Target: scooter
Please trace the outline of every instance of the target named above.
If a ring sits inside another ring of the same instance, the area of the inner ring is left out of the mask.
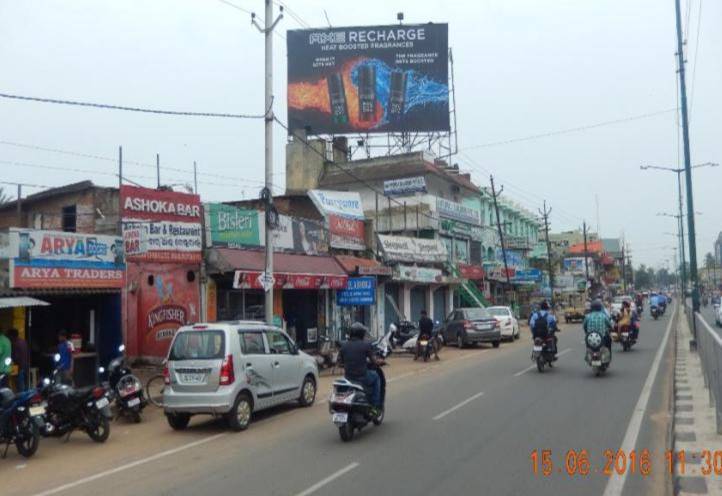
[[[329,399],[329,411],[331,415],[331,420],[338,429],[342,441],[347,442],[352,440],[356,431],[359,431],[371,422],[378,427],[383,422],[384,416],[386,385],[385,375],[380,367],[368,366],[379,374],[381,385],[381,401],[382,407],[374,416],[369,399],[371,393],[362,384],[344,379],[334,380],[332,393]]]
[[[391,342],[393,330],[396,327],[392,324],[386,334],[378,338],[371,343],[377,356],[385,360],[392,352]]]
[[[104,387],[94,386],[79,388],[73,388],[60,382],[58,376],[59,369],[56,367],[51,377],[43,379],[40,389],[40,394],[47,404],[45,422],[39,433],[46,437],[60,437],[65,435],[67,441],[74,430],[83,430],[94,442],[103,443],[108,439],[110,432],[110,420],[112,416],[110,409],[110,394]],[[61,355],[56,354],[53,359],[58,363]]]
[[[554,348],[554,337],[550,335],[543,339],[540,337],[534,338],[533,348],[531,358],[532,362],[536,363],[539,372],[543,374],[545,366],[553,367],[554,355],[553,346]]]
[[[399,324],[392,324],[395,329],[392,333],[390,341],[392,349],[398,347],[405,347],[406,342],[418,335],[418,329],[415,324],[409,321],[402,320],[397,323]]]
[[[585,336],[586,348],[585,360],[589,366],[591,366],[596,376],[598,377],[604,373],[610,365],[611,359],[611,352],[608,347],[604,344],[604,338],[597,332],[590,332]]]
[[[652,305],[650,309],[650,313],[654,320],[656,320],[659,318],[660,314],[659,307],[655,305]]]
[[[111,361],[108,367],[108,383],[111,393],[111,398],[114,402],[118,412],[118,418],[122,415],[131,419],[136,423],[141,422],[141,413],[147,404],[142,384],[138,377],[133,374],[131,369],[126,364],[124,356],[125,345],[120,345],[118,349],[120,355]],[[101,366],[100,373],[105,372]]]
[[[339,345],[338,341],[334,341],[328,336],[321,336],[318,340],[318,354],[316,358],[319,367],[323,369],[334,367],[337,362],[340,345]]]
[[[0,443],[5,443],[5,449],[2,458],[6,457],[10,444],[15,444],[18,453],[25,458],[30,458],[36,453],[39,443],[39,428],[43,421],[45,409],[35,389],[16,394],[8,388],[0,388]],[[5,362],[7,366],[11,365],[11,359],[7,358]],[[4,374],[0,376],[0,382],[5,378]]]

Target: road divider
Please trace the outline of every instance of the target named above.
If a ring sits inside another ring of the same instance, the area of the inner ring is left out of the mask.
[[[443,418],[449,414],[468,404],[478,398],[484,395],[484,392],[480,392],[463,401],[433,417],[433,420],[439,420]]]

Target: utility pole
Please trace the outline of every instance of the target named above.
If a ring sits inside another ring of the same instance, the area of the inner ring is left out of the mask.
[[[685,170],[687,205],[689,247],[690,273],[693,287],[692,291],[693,311],[698,312],[700,308],[699,293],[699,284],[697,267],[696,236],[693,199],[688,116],[684,59],[680,0],[675,0],[677,43],[678,71],[679,75],[682,124],[683,128],[683,142],[685,165]],[[693,327],[693,332],[696,340],[696,322]],[[693,324],[697,319],[692,319]]]
[[[17,185],[17,200],[16,204],[17,212],[17,217],[18,227],[24,227],[22,224],[22,186],[19,182]]]
[[[160,175],[160,165],[159,154],[156,154],[156,159],[157,179],[157,187],[159,190],[161,186]]]
[[[588,246],[587,229],[587,225],[585,220],[583,226],[584,251],[585,275],[586,280],[585,287],[585,295],[588,299],[588,287],[590,286],[589,281],[588,255]]]
[[[626,266],[625,259],[626,261],[625,254],[625,246],[623,243],[622,248],[622,288],[624,293],[626,294]]]
[[[198,194],[198,190],[197,171],[197,164],[195,160],[193,163],[194,183],[194,193],[197,194]]]
[[[273,277],[273,240],[272,225],[269,221],[272,204],[273,174],[273,124],[274,118],[273,107],[273,31],[278,22],[283,18],[283,6],[280,7],[281,14],[273,21],[273,9],[272,0],[264,0],[265,6],[265,26],[261,27],[255,18],[255,13],[251,14],[252,23],[265,37],[265,159],[265,185],[263,195],[266,204],[265,217],[266,226],[265,233],[265,280],[270,281]],[[265,319],[267,324],[273,325],[273,294],[274,284],[267,282],[264,284],[265,298]]]
[[[545,236],[547,251],[547,257],[551,296],[551,306],[553,311],[555,309],[554,296],[554,279],[552,257],[551,247],[549,237],[549,221],[548,223],[549,216],[552,210],[551,207],[547,209],[546,201],[544,201],[543,210],[539,211],[544,220]],[[585,247],[585,256],[586,254],[586,245]]]
[[[490,175],[490,180],[495,211],[497,227],[500,240],[504,266],[506,281],[507,281],[508,289],[511,289],[511,283],[510,279],[503,232],[501,225],[497,198],[503,191],[503,185],[498,192],[496,190],[493,175]],[[512,297],[515,303],[516,302],[515,293],[512,291]]]

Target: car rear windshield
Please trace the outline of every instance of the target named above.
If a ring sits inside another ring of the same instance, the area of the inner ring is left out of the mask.
[[[465,309],[464,314],[467,319],[474,320],[487,319],[491,317],[491,314],[486,309],[482,308],[475,308],[471,309]]]
[[[493,316],[507,316],[509,315],[509,311],[505,308],[499,307],[490,307],[492,308],[487,308],[487,311]]]
[[[223,358],[225,353],[225,333],[220,330],[204,330],[200,331],[186,331],[179,333],[176,337],[171,350],[169,358],[171,360],[215,359]]]

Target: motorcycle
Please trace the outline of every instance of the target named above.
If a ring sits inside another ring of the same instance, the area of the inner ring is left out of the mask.
[[[10,444],[15,444],[18,453],[25,458],[30,458],[36,453],[39,443],[39,428],[43,422],[42,415],[46,412],[41,400],[35,389],[16,394],[8,388],[0,388],[0,443],[5,443],[5,448],[2,458],[6,457]],[[6,362],[7,367],[11,364],[11,360],[7,357]],[[6,375],[0,375],[0,381],[4,379]]]
[[[413,340],[418,342],[418,348],[414,342],[414,353],[419,352],[419,356],[425,363],[430,359],[432,354],[436,356],[438,361],[438,351],[441,347],[441,340],[438,327],[432,331],[432,335],[428,338],[424,337],[420,339]]]
[[[111,393],[111,400],[114,402],[118,412],[118,418],[122,415],[130,418],[136,423],[141,422],[141,413],[147,404],[141,381],[133,374],[131,369],[126,364],[124,356],[125,345],[121,345],[118,349],[121,355],[112,360],[108,366],[108,383]],[[102,374],[106,371],[101,367],[99,371]]]
[[[632,345],[636,343],[636,340],[629,326],[623,326],[617,330],[618,340],[622,346],[623,351],[628,351],[631,349]]]
[[[374,415],[369,399],[371,391],[366,389],[362,384],[344,379],[346,378],[334,380],[332,393],[329,399],[329,410],[332,421],[338,429],[341,439],[345,442],[352,441],[355,431],[360,431],[370,422],[377,426],[383,422],[384,416],[386,385],[385,375],[380,367],[369,366],[369,368],[376,371],[379,375],[381,383],[381,400],[382,408]]]
[[[585,356],[585,360],[589,366],[591,366],[594,372],[597,377],[603,374],[609,366],[611,359],[611,353],[608,347],[604,343],[603,337],[597,332],[590,332],[586,335],[585,339],[587,350]]]
[[[659,307],[657,306],[652,306],[650,309],[650,313],[654,320],[656,320],[659,318],[660,314]]]
[[[82,430],[94,441],[100,443],[104,442],[108,439],[110,432],[110,420],[112,416],[110,408],[110,395],[105,388],[97,386],[74,388],[61,383],[58,379],[58,368],[56,368],[50,378],[45,378],[40,389],[40,394],[47,404],[45,422],[40,431],[44,437],[60,437],[65,435],[67,441],[74,430]],[[60,355],[56,354],[54,358],[56,363],[60,361]]]
[[[328,336],[321,336],[318,340],[318,355],[315,357],[320,369],[330,368],[335,366],[337,362],[340,345],[338,341],[334,341]]]
[[[419,331],[415,324],[409,321],[402,320],[396,324],[392,324],[393,327],[390,341],[391,348],[402,347],[411,339],[417,336]]]
[[[554,337],[550,335],[545,338],[538,337],[534,339],[533,349],[532,351],[531,360],[536,363],[539,372],[543,373],[545,366],[553,367],[554,355]]]

